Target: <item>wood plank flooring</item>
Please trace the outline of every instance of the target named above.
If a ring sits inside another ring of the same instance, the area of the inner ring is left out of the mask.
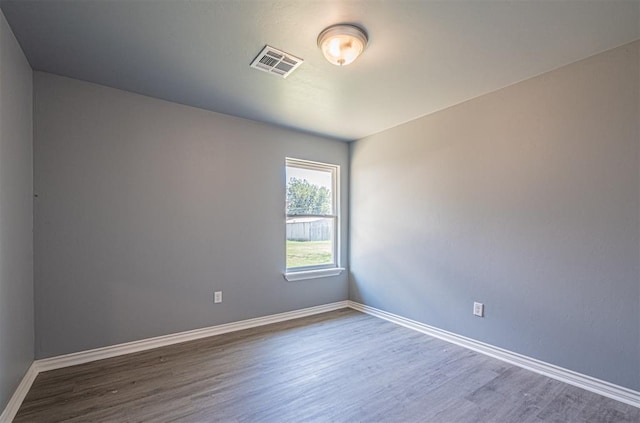
[[[323,314],[42,373],[37,378],[13,422],[368,422],[640,422],[640,409],[585,391],[359,312],[345,309]]]

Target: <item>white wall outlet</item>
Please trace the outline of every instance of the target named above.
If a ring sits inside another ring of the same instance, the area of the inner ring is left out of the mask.
[[[221,303],[222,301],[222,291],[215,291],[214,294],[214,303]]]
[[[484,303],[474,302],[473,310],[473,314],[476,316],[480,317],[484,317]]]

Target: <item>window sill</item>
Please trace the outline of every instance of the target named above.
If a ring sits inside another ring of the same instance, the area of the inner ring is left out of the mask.
[[[319,278],[337,276],[341,274],[345,269],[343,268],[329,268],[327,269],[321,269],[309,270],[294,272],[285,273],[284,276],[287,281],[296,281]]]

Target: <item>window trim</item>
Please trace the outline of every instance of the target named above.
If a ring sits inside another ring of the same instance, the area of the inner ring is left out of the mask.
[[[286,230],[285,233],[285,269],[284,276],[286,280],[293,281],[326,277],[339,275],[345,269],[341,267],[341,242],[340,189],[340,166],[336,164],[326,163],[287,157],[285,159],[285,192],[288,181],[286,178],[286,167],[292,167],[327,172],[331,173],[332,179],[332,209],[330,214],[322,215],[311,214],[299,215],[293,215],[287,214],[285,208],[285,227],[287,219],[299,217],[299,218],[310,217],[329,218],[333,219],[333,262],[321,265],[303,266],[288,268],[286,263],[287,259],[286,254]]]
[[[341,274],[345,269],[340,267],[332,267],[332,268],[305,270],[289,272],[285,272],[284,276],[287,281],[297,281],[311,279],[315,279],[319,278],[337,276]]]

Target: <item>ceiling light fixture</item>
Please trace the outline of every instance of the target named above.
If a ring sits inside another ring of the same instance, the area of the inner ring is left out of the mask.
[[[367,45],[368,39],[366,32],[362,29],[356,26],[348,24],[339,24],[328,27],[319,34],[317,42],[326,59],[331,63],[338,66],[345,66],[356,60],[359,55],[363,52]]]

